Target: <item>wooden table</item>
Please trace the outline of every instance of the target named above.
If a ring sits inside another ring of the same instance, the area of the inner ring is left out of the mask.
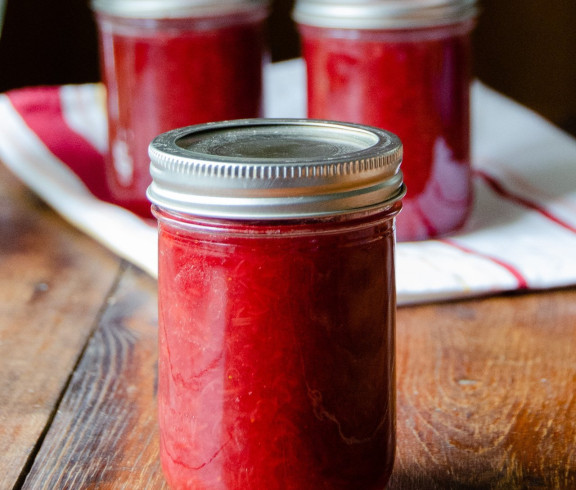
[[[157,310],[155,281],[121,260],[59,218],[0,166],[0,489],[165,489],[159,464],[155,404]],[[562,290],[403,308],[398,311],[398,440],[397,461],[389,489],[503,488],[576,489],[576,288]]]

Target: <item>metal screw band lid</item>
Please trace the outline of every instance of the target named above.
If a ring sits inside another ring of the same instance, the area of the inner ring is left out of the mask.
[[[148,197],[152,203],[172,211],[209,217],[259,219],[276,219],[343,214],[388,205],[401,199],[405,193],[400,165],[402,158],[402,145],[397,136],[384,130],[356,124],[307,119],[247,119],[204,124],[177,129],[160,135],[153,140],[149,148],[152,182],[148,190]]]
[[[292,14],[296,22],[312,26],[332,28],[385,29],[393,29],[423,27],[451,24],[474,18],[477,14],[477,0],[326,0],[297,0]]]
[[[269,0],[92,0],[91,4],[94,11],[122,17],[147,19],[148,18],[179,18],[191,16],[205,17],[247,12],[269,6]]]

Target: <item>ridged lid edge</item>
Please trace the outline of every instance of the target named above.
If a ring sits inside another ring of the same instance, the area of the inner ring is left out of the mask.
[[[359,209],[392,203],[402,198],[405,192],[399,167],[402,159],[402,144],[396,136],[386,131],[359,125],[327,121],[287,119],[253,119],[207,124],[178,129],[159,136],[151,143],[149,151],[153,181],[148,190],[148,197],[155,204],[174,211],[217,217],[241,218],[287,218],[348,213]],[[179,142],[193,134],[198,134],[213,129],[222,130],[254,127],[256,132],[266,124],[281,127],[318,128],[339,131],[364,131],[374,136],[374,143],[363,150],[318,159],[233,157],[200,154],[182,147]]]
[[[270,0],[91,0],[91,6],[94,11],[120,17],[147,19],[148,18],[181,18],[189,16],[205,17],[247,12],[268,7]]]
[[[292,13],[294,20],[298,23],[317,27],[338,28],[381,29],[395,29],[425,27],[452,24],[465,21],[476,17],[478,13],[477,0],[359,0],[355,1],[297,0]]]

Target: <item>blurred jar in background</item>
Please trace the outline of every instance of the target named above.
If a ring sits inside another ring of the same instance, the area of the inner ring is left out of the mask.
[[[420,240],[445,235],[462,227],[469,213],[472,201],[472,189],[470,159],[470,97],[471,47],[470,36],[477,10],[475,0],[358,0],[352,1],[296,0],[294,18],[298,24],[307,71],[308,87],[308,117],[338,120],[377,126],[396,133],[403,141],[405,152],[403,171],[408,191],[401,216],[397,219],[397,236],[399,241]]]
[[[263,30],[267,12],[267,0],[93,0],[92,4],[99,30],[102,73],[106,88],[109,131],[109,150],[106,163],[110,191],[115,202],[145,217],[151,217],[150,206],[145,193],[150,183],[148,145],[157,134],[179,127],[220,120],[257,117],[262,116],[262,69],[267,56]]]

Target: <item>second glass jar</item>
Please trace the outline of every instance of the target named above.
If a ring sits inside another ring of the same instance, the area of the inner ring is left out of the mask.
[[[371,125],[388,129],[400,136],[405,148],[404,176],[408,191],[402,214],[398,219],[397,236],[399,241],[420,240],[449,234],[463,225],[469,213],[472,201],[470,154],[470,103],[469,99],[471,60],[470,34],[476,13],[476,2],[472,0],[441,0],[434,2],[419,0],[390,1],[358,0],[349,2],[325,0],[297,0],[294,14],[301,33],[303,54],[308,70],[308,117],[333,119]]]
[[[158,134],[182,126],[220,120],[262,116],[262,71],[266,56],[263,27],[267,12],[267,2],[260,0],[93,0],[99,30],[102,71],[106,87],[109,131],[109,151],[106,159],[108,182],[113,201],[145,217],[151,217],[150,205],[145,196],[146,190],[151,181],[149,171],[148,144]]]

